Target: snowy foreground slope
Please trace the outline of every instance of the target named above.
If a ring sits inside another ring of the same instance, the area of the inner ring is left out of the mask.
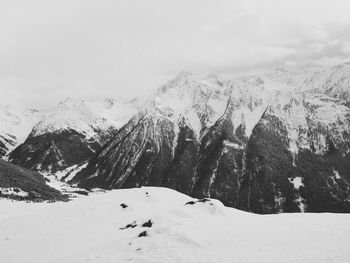
[[[213,200],[199,202],[183,194],[164,188],[145,187],[126,190],[114,190],[106,193],[100,192],[66,203],[29,203],[0,200],[0,262],[51,262],[75,262],[205,262],[260,262],[318,262],[350,262],[349,244],[350,240],[350,215],[340,214],[288,214],[261,216],[225,207],[219,201]],[[126,208],[120,207],[125,204]]]

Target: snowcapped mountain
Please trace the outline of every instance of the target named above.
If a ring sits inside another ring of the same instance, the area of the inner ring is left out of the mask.
[[[39,119],[41,116],[41,112],[32,109],[28,109],[4,103],[0,103],[0,158],[6,156],[10,151],[23,142],[27,137],[31,131],[34,125]]]
[[[0,262],[29,262],[72,263],[95,262],[103,263],[112,262],[122,263],[127,262],[158,262],[177,263],[181,262],[262,263],[278,263],[313,262],[322,263],[350,261],[349,245],[350,239],[350,214],[285,214],[264,216],[248,213],[224,206],[220,201],[212,199],[195,199],[170,189],[151,187],[142,188],[115,190],[107,192],[95,192],[86,197],[73,200],[69,202],[39,203],[11,202],[7,200],[0,200],[0,229],[2,237],[0,241]]]
[[[71,170],[72,166],[81,165],[89,159],[95,152],[101,148],[104,143],[112,137],[116,130],[122,126],[136,112],[137,104],[133,101],[116,101],[110,98],[101,101],[97,100],[88,100],[67,98],[52,109],[45,111],[42,117],[33,128],[25,142],[11,152],[10,157],[11,162],[30,169],[35,169],[41,171],[52,172],[61,171],[66,169]]]
[[[124,126],[118,132],[89,163],[86,167],[73,178],[72,182],[84,187],[121,188],[145,185],[166,186],[199,198],[208,197],[217,198],[227,205],[259,213],[266,213],[308,211],[328,211],[339,212],[350,211],[350,168],[349,164],[350,142],[350,110],[346,102],[319,92],[305,92],[298,88],[305,84],[304,75],[297,75],[280,69],[271,73],[231,80],[225,80],[214,74],[195,74],[183,72],[157,90],[150,98],[144,107]],[[307,91],[314,90],[309,87]]]
[[[340,64],[324,70],[313,72],[309,72],[306,76],[304,80],[300,84],[300,89],[305,90],[310,92],[326,94],[332,97],[348,101],[350,100],[350,62],[346,63]]]
[[[68,98],[61,102],[54,108],[46,112],[44,116],[34,127],[31,133],[32,137],[48,133],[60,133],[65,130],[75,130],[75,131],[85,135],[89,139],[98,136],[95,130],[107,130],[110,128],[118,129],[135,114],[135,108],[133,108],[132,104],[127,102],[126,103],[118,102],[112,99],[108,98],[104,100],[86,100],[82,99],[78,100],[72,98]],[[97,138],[95,139],[99,140],[102,138]]]

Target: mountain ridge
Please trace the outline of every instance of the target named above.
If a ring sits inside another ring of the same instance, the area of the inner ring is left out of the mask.
[[[60,178],[80,187],[91,188],[99,187],[107,189],[137,187],[144,185],[165,186],[199,198],[210,197],[219,199],[226,205],[257,213],[344,211],[350,211],[350,168],[348,164],[350,150],[350,111],[346,93],[340,92],[347,87],[349,67],[345,64],[320,71],[295,73],[280,69],[267,73],[242,77],[229,80],[212,73],[200,73],[182,72],[153,92],[146,101],[128,101],[125,107],[108,98],[100,104],[95,101],[68,99],[60,104],[36,125],[24,144],[16,148],[10,156],[12,162],[35,170],[60,174]],[[333,83],[338,83],[335,90],[326,88]],[[329,80],[333,75],[334,81]]]
[[[109,98],[102,100],[90,100],[67,98],[55,107],[46,111],[38,122],[33,127],[25,142],[20,145],[10,153],[9,159],[12,163],[20,165],[24,167],[42,172],[55,172],[73,168],[72,166],[81,165],[89,159],[115,132],[123,123],[127,119],[134,114],[137,104],[133,101],[120,102]]]
[[[93,157],[85,169],[81,170],[71,182],[83,187],[101,187],[107,189],[137,187],[143,185],[165,186],[199,198],[208,197],[218,198],[227,205],[259,213],[314,211],[349,211],[349,168],[347,164],[350,143],[349,116],[350,111],[345,102],[322,94],[317,94],[311,90],[295,92],[295,81],[276,85],[280,79],[291,79],[280,76],[286,71],[280,71],[277,79],[269,75],[251,76],[234,80],[224,80],[214,74],[196,74],[183,72],[158,89],[143,110],[133,117],[97,155]],[[310,158],[323,165],[327,162],[335,172],[341,169],[340,178],[334,181],[334,172],[324,167],[320,170],[305,161]],[[312,194],[321,199],[326,197],[328,201],[321,206],[310,199]],[[294,182],[303,181],[305,186],[294,188]],[[338,161],[328,156],[342,156]],[[318,191],[323,187],[328,188],[323,193]],[[310,177],[305,173],[305,169],[310,171]],[[277,174],[280,169],[286,170],[281,174]],[[319,178],[317,183],[317,173],[322,173]],[[328,118],[326,113],[333,113]]]

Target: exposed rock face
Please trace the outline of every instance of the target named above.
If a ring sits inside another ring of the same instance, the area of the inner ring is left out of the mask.
[[[3,134],[5,135],[0,135],[0,157],[4,157],[9,152],[10,148],[15,146],[16,144],[16,137],[12,136],[14,135],[7,134]]]
[[[290,141],[286,127],[281,121],[270,113],[266,112],[262,119],[254,129],[253,133],[248,142],[246,153],[246,169],[240,189],[241,205],[244,209],[260,213],[310,211],[317,212],[350,212],[349,174],[350,168],[348,160],[349,138],[347,129],[343,134],[343,141],[338,141],[337,135],[326,127],[322,127],[322,123],[308,123],[305,135],[303,129],[299,129],[299,136],[306,136],[301,139],[307,142],[303,145],[298,143],[298,152],[290,152]]]
[[[44,177],[40,174],[20,167],[2,160],[0,160],[0,198],[10,198],[20,200],[27,200],[36,201],[50,200],[52,201],[65,200],[68,198],[64,196],[58,191],[48,186],[45,181]]]
[[[210,197],[219,199],[226,205],[258,213],[297,212],[311,211],[350,212],[350,167],[349,163],[350,135],[350,110],[345,102],[327,96],[294,91],[296,87],[289,89],[294,82],[280,84],[283,89],[276,89],[279,79],[265,77],[251,77],[234,81],[225,81],[215,75],[194,75],[186,72],[180,75],[159,89],[144,109],[131,119],[99,153],[92,158],[87,167],[75,176],[71,182],[87,188],[101,187],[106,189],[136,187],[143,185],[166,186],[199,198]]]
[[[59,133],[48,133],[36,136],[30,136],[26,141],[10,153],[10,160],[15,164],[20,165],[29,169],[41,171],[49,171],[54,173],[60,170],[63,170],[73,165],[82,163],[92,157],[96,150],[100,149],[101,144],[93,140],[86,139],[86,136],[73,130],[65,130]]]

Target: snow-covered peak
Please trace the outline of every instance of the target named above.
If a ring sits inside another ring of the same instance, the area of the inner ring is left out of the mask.
[[[328,69],[318,71],[310,72],[300,84],[300,89],[304,91],[310,91],[316,93],[321,93],[326,94],[333,97],[349,101],[350,99],[350,62],[334,66]]]
[[[28,130],[30,131],[31,127],[35,121],[40,115],[39,111],[33,109],[29,109],[4,103],[0,103],[0,130],[4,132],[10,133],[15,136],[19,139],[23,138]]]
[[[209,122],[220,117],[223,113],[227,104],[228,95],[231,89],[227,82],[225,81],[217,75],[212,73],[198,73],[182,72],[173,79],[169,81],[164,85],[157,89],[155,93],[149,98],[146,104],[146,109],[148,113],[157,117],[162,116],[166,116],[174,121],[175,123],[184,118],[187,122],[196,132],[199,136],[203,122]],[[206,121],[202,118],[206,114]]]
[[[9,151],[24,141],[30,132],[34,124],[38,121],[42,114],[42,113],[36,110],[30,109],[25,108],[4,103],[0,103],[0,138],[1,142],[5,144]]]
[[[211,88],[215,89],[219,85],[223,86],[223,80],[217,75],[213,73],[194,73],[183,71],[176,76],[158,89],[155,95],[158,96],[162,95],[163,93],[170,92],[175,96],[179,96],[190,95],[188,93],[193,93],[196,89],[205,87],[209,89]]]
[[[236,128],[243,123],[247,134],[251,134],[250,133],[271,100],[278,84],[272,82],[261,76],[251,76],[234,80],[229,80],[212,73],[198,73],[182,72],[174,78],[158,89],[149,100],[147,106],[147,112],[156,117],[166,117],[171,119],[175,125],[181,120],[185,119],[186,123],[193,128],[197,136],[201,135],[202,130],[214,124],[224,114],[229,101],[235,110],[231,117],[235,127]],[[278,92],[284,88],[279,88]]]
[[[59,132],[68,129],[75,130],[84,134],[89,138],[94,137],[96,133],[96,130],[106,130],[110,128],[119,128],[136,113],[136,107],[134,103],[127,101],[128,102],[119,101],[109,98],[102,100],[91,100],[81,99],[67,98],[62,101],[55,107],[46,111],[44,115],[41,119],[35,126],[32,131],[31,136],[36,136],[42,134]]]
[[[198,137],[206,127],[213,125],[224,113],[229,102],[233,108],[231,116],[235,128],[243,124],[246,136],[249,136],[265,111],[269,107],[273,110],[274,114],[286,120],[290,119],[286,124],[291,131],[296,132],[300,127],[307,127],[305,116],[308,114],[305,108],[305,90],[300,88],[311,75],[307,72],[294,72],[279,68],[270,72],[259,75],[253,75],[231,80],[223,78],[215,74],[209,73],[194,73],[183,71],[156,91],[148,101],[146,109],[148,114],[156,118],[164,117],[173,121],[176,127],[178,122],[184,119],[188,125],[192,127]],[[326,94],[337,97],[349,94],[350,99],[350,91],[343,92],[349,87],[350,73],[350,63],[339,65],[313,76],[313,80],[309,82],[319,89],[317,93]],[[331,85],[331,92],[325,86]],[[326,120],[322,120],[322,125],[326,125]],[[293,138],[298,135],[293,134]]]

